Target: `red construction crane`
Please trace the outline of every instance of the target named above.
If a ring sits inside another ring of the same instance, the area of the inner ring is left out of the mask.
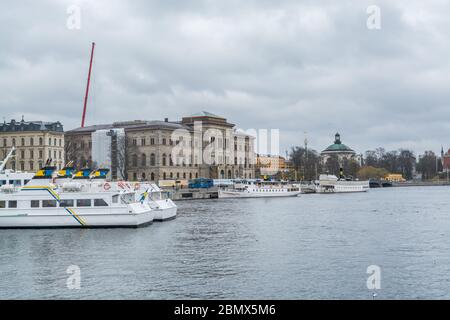
[[[84,102],[84,104],[82,116],[81,127],[83,128],[85,124],[85,119],[87,104],[89,89],[90,83],[90,79],[92,67],[93,59],[95,44],[96,43],[92,42],[92,47],[91,52],[89,69],[88,74],[86,90]]]

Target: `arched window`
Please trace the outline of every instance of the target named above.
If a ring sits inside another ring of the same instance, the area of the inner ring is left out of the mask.
[[[189,173],[189,179],[192,179],[192,173]]]
[[[162,157],[162,165],[165,166],[166,166],[166,154],[163,154]]]
[[[228,170],[228,179],[232,179],[232,175],[231,170]]]
[[[146,179],[146,175],[144,171],[141,175],[141,180],[145,181]]]
[[[196,178],[198,178],[198,171],[195,175]]]
[[[169,156],[169,165],[172,166],[173,166],[173,161],[171,153]]]
[[[186,179],[186,173],[184,171],[183,175],[183,179]]]
[[[177,173],[177,179],[181,178],[180,177],[180,173],[178,171]]]
[[[220,178],[223,179],[225,178],[225,174],[224,170],[221,170],[220,173]]]
[[[166,177],[166,172],[163,172],[163,178],[165,181]]]
[[[134,153],[132,156],[132,166],[136,167],[138,162],[137,157],[136,153],[135,155]]]
[[[174,173],[170,172],[170,178],[173,178],[173,174]]]
[[[155,166],[156,162],[155,159],[155,155],[153,152],[150,156],[150,164],[151,166]]]
[[[146,166],[146,156],[147,155],[143,154],[141,156],[141,166],[144,167]]]
[[[43,145],[43,140],[41,136],[39,139],[39,145],[43,146],[41,145]]]
[[[151,174],[151,181],[154,181],[155,180],[155,176],[153,172]]]

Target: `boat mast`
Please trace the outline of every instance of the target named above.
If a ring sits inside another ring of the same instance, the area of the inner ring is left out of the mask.
[[[85,119],[87,103],[88,95],[89,91],[90,79],[94,52],[95,42],[92,42],[91,54],[90,58],[90,62],[88,74],[86,90],[84,102],[84,104],[82,116],[81,127],[83,128],[85,124]]]
[[[0,171],[1,173],[4,169],[8,161],[12,156],[15,150],[15,149],[14,145],[8,154],[2,162],[0,162]]]

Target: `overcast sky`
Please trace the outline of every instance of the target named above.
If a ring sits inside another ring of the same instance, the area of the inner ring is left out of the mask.
[[[344,143],[359,152],[382,146],[387,149],[410,148],[419,153],[429,149],[439,152],[441,145],[450,148],[450,7],[449,1],[363,1],[298,1],[249,0],[201,1],[180,0],[146,1],[74,1],[15,1],[2,5],[0,12],[0,114],[7,120],[14,119],[61,121],[67,131],[80,125],[91,41],[96,42],[91,93],[88,105],[87,124],[107,123],[119,120],[162,119],[180,120],[182,116],[205,110],[223,116],[242,129],[279,128],[281,133],[281,150],[303,143],[305,131],[311,147],[320,151],[332,142],[336,131],[340,132]],[[373,3],[381,8],[381,29],[368,29],[366,8]],[[66,11],[73,3],[81,9],[81,29],[68,29],[67,20],[72,16]]]

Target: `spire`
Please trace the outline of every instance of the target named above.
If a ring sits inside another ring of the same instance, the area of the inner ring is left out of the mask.
[[[335,139],[334,143],[337,144],[341,144],[340,135],[341,134],[337,133],[335,135]]]

